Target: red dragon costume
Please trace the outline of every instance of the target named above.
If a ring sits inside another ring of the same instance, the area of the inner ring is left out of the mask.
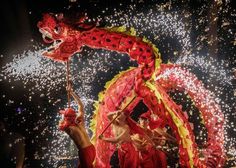
[[[124,27],[114,28],[99,28],[95,26],[86,24],[85,19],[81,19],[77,22],[71,23],[61,15],[45,14],[42,20],[38,22],[38,27],[43,36],[44,41],[48,43],[54,43],[43,55],[54,60],[62,61],[66,61],[74,54],[80,52],[84,45],[96,49],[103,49],[125,53],[138,62],[138,66],[122,72],[106,85],[106,90],[99,95],[99,100],[96,105],[97,107],[91,127],[94,132],[94,143],[96,151],[95,167],[107,168],[111,166],[109,164],[110,158],[116,147],[97,138],[109,122],[106,114],[126,106],[131,100],[135,99],[127,112],[130,113],[137,103],[142,100],[149,109],[165,122],[165,124],[170,126],[178,142],[179,148],[179,160],[181,167],[189,167],[206,168],[204,167],[217,168],[222,167],[225,161],[224,142],[224,132],[223,128],[224,120],[223,114],[219,106],[210,92],[204,88],[203,83],[197,79],[195,75],[177,65],[171,64],[161,64],[161,59],[157,48],[150,42],[144,38],[136,37],[134,32],[126,30]],[[183,113],[181,108],[173,101],[167,93],[171,89],[180,89],[186,92],[199,110],[208,133],[208,143],[204,149],[204,158],[199,158],[199,148],[195,142],[193,131],[188,120]],[[112,136],[111,127],[104,134],[104,136]]]

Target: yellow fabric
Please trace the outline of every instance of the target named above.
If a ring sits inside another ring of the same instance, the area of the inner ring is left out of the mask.
[[[95,109],[93,115],[92,119],[90,123],[90,130],[91,130],[93,135],[91,139],[91,141],[94,145],[96,141],[96,128],[99,115],[98,116],[99,106],[99,102],[102,102],[107,89],[113,84],[117,81],[117,79],[121,77],[124,74],[129,71],[133,70],[136,67],[130,67],[128,70],[124,71],[123,71],[118,74],[111,80],[107,82],[106,83],[104,89],[105,87],[105,90],[100,92],[98,95],[98,101],[95,102],[93,106],[94,106]],[[123,106],[126,106],[124,105],[126,104],[122,103]]]
[[[187,128],[184,126],[184,122],[179,118],[176,112],[172,111],[171,107],[169,107],[169,104],[164,101],[161,94],[158,91],[157,87],[150,82],[148,81],[147,80],[146,85],[149,89],[154,92],[157,98],[158,99],[162,100],[163,103],[165,107],[175,124],[178,128],[178,130],[177,130],[181,138],[181,142],[184,148],[186,148],[188,153],[189,159],[189,164],[191,168],[195,167],[194,166],[193,157],[194,159],[194,152],[192,146],[193,146],[193,142],[188,138],[190,134]]]
[[[123,33],[127,35],[134,36],[136,36],[136,32],[134,28],[132,27],[129,29],[128,29],[124,26],[121,26],[117,27],[109,27],[104,29],[108,30],[112,32],[118,32]]]

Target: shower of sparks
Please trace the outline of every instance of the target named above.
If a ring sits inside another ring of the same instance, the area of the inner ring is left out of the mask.
[[[54,90],[59,86],[56,84],[63,84],[61,83],[65,81],[65,76],[62,74],[65,74],[65,65],[64,65],[60,63],[56,63],[42,56],[41,54],[44,50],[37,48],[39,47],[35,47],[35,51],[28,50],[21,54],[15,55],[13,56],[13,60],[9,63],[7,63],[3,68],[2,75],[4,79],[8,79],[9,82],[11,82],[11,77],[12,77],[14,81],[20,81],[24,84],[24,88],[25,87],[32,82],[34,82],[34,86],[30,89],[37,91],[41,91],[47,89],[49,94],[52,90]]]
[[[183,87],[187,90],[191,90],[192,93],[197,96],[196,102],[201,103],[199,102],[204,101],[204,104],[208,110],[212,112],[216,117],[218,121],[222,120],[222,115],[220,115],[219,111],[224,111],[224,117],[225,121],[224,128],[225,132],[229,132],[232,128],[233,122],[230,121],[230,112],[234,110],[235,105],[235,101],[232,102],[234,103],[230,105],[226,103],[227,99],[220,99],[220,97],[224,97],[224,91],[228,89],[229,88],[223,87],[215,87],[217,88],[212,91],[214,92],[208,91],[204,91],[206,90],[202,87],[196,87],[195,82],[195,80],[189,80],[192,78],[188,78],[189,74],[190,73],[184,73],[177,67],[170,70],[166,71],[161,75],[156,78],[157,81],[162,78],[165,79],[170,76],[177,76],[180,81],[186,81],[187,85],[181,85],[181,82],[180,83],[176,83],[178,87],[183,88]],[[226,152],[228,156],[232,156],[234,150],[235,142],[235,138],[231,138],[228,134],[224,134],[226,142],[225,145]],[[200,136],[195,138],[198,139],[200,138],[202,140],[203,137],[207,137],[203,131],[201,131]],[[215,104],[212,102],[215,102],[221,105],[221,109],[219,106],[217,110],[211,105]],[[180,97],[179,93],[177,93],[172,96],[176,99],[179,99]],[[183,99],[179,101],[181,102],[185,102],[185,106],[192,102],[187,102]],[[226,98],[230,98],[231,94],[226,93]],[[202,97],[201,93],[203,93],[207,95],[207,97]],[[205,138],[203,143],[207,145],[207,139]],[[206,85],[207,88],[211,88],[208,83]],[[235,117],[235,113],[231,116]],[[217,130],[219,129],[217,128],[213,128]],[[235,100],[235,98],[230,99]],[[194,114],[189,113],[192,115]],[[235,128],[234,131],[236,131]],[[186,94],[188,93],[183,93]],[[229,151],[227,150],[230,149]]]
[[[183,21],[184,19],[188,19],[190,15],[188,14],[182,16],[177,13],[179,12],[165,12],[160,10],[159,6],[153,7],[153,9],[148,10],[144,10],[144,12],[137,13],[136,6],[134,5],[125,11],[118,10],[114,9],[115,13],[113,15],[105,17],[105,22],[110,24],[110,26],[119,26],[123,25],[129,28],[133,27],[137,31],[137,35],[142,37],[142,36],[146,35],[145,37],[150,40],[158,46],[166,44],[161,43],[161,41],[166,38],[176,40],[177,46],[181,46],[181,52],[178,52],[176,47],[171,53],[171,55],[186,54],[190,52],[192,48],[191,46],[189,25],[185,25]]]
[[[120,26],[133,27],[137,32],[138,36],[144,36],[155,44],[160,50],[162,57],[165,62],[169,59],[174,63],[179,64],[184,66],[194,73],[196,71],[201,73],[196,76],[202,80],[206,87],[214,93],[215,101],[220,104],[225,118],[225,145],[228,158],[232,161],[231,166],[236,165],[236,150],[235,145],[236,139],[230,135],[236,134],[235,118],[235,105],[236,88],[232,85],[236,77],[236,73],[230,68],[235,65],[235,60],[217,61],[212,58],[198,56],[207,41],[207,37],[206,32],[200,34],[195,44],[191,43],[190,35],[192,26],[191,13],[186,10],[169,10],[173,8],[170,2],[165,4],[149,6],[138,10],[136,5],[132,5],[124,10],[112,9],[112,16],[110,9],[101,10],[101,15],[93,19],[102,20],[109,26]],[[29,101],[33,99],[33,95],[37,93],[41,93],[39,97],[48,99],[49,103],[57,107],[56,109],[48,109],[42,105],[38,107],[42,114],[53,112],[54,114],[35,123],[34,132],[42,126],[41,133],[42,137],[46,137],[50,133],[53,138],[47,138],[48,145],[42,147],[41,152],[45,155],[35,152],[35,159],[42,159],[49,158],[49,164],[53,167],[57,167],[61,164],[61,160],[68,158],[71,159],[76,158],[77,154],[71,141],[66,134],[58,130],[57,125],[60,119],[60,115],[55,115],[58,110],[66,107],[66,94],[59,97],[54,97],[56,92],[58,95],[65,87],[65,65],[48,59],[40,55],[45,48],[35,46],[35,50],[29,50],[17,55],[13,55],[13,60],[2,67],[1,79],[6,83],[21,82],[23,87],[28,90]],[[106,82],[112,79],[114,75],[130,66],[138,66],[135,62],[128,62],[128,57],[125,55],[107,51],[84,48],[82,53],[76,54],[71,60],[70,66],[72,82],[76,93],[81,97],[87,112],[85,117],[87,129],[89,126],[89,122],[92,116],[93,104],[100,90],[96,90],[97,87],[102,88]],[[207,20],[203,13],[207,10],[206,5],[203,5],[199,11],[200,15],[196,29],[201,30]],[[221,26],[231,38],[232,32],[226,28],[233,23],[224,16],[223,21]],[[205,132],[201,130],[195,139],[203,139],[206,137]],[[17,115],[21,115],[26,109],[19,109]],[[225,8],[222,12],[226,16],[229,8]],[[76,103],[72,100],[72,107],[76,109],[77,107]],[[14,100],[9,100],[7,105],[14,104]],[[224,42],[224,37],[219,37],[219,42]],[[173,97],[179,97],[181,93],[175,93]],[[21,122],[27,122],[27,118],[23,117]],[[39,141],[37,136],[32,144]],[[194,108],[190,101],[185,104],[191,104],[191,108]],[[199,117],[191,121],[200,120]],[[53,124],[47,126],[48,121]],[[188,115],[191,117],[191,109]],[[35,115],[31,111],[29,115]],[[233,39],[233,43],[235,46],[235,39]]]
[[[200,71],[206,74],[208,74],[208,76],[207,76],[209,81],[215,80],[221,84],[226,85],[232,85],[232,81],[233,81],[235,77],[232,74],[232,70],[226,69],[228,65],[229,64],[224,61],[217,61],[210,57],[206,57],[200,56],[202,57],[193,54],[191,55],[180,57],[176,60],[173,62],[176,64],[187,66],[194,68],[199,68]]]

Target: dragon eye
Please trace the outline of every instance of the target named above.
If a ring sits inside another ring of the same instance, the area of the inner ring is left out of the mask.
[[[59,34],[61,30],[59,26],[56,26],[54,30],[55,33]]]

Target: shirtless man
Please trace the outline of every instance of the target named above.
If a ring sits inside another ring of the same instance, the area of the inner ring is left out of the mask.
[[[176,139],[161,128],[157,127],[157,128],[151,130],[149,126],[150,122],[150,118],[145,116],[141,116],[139,120],[140,126],[141,127],[145,130],[147,134],[154,142],[156,146],[160,145],[164,145],[166,141],[169,141],[173,143],[176,143]]]
[[[146,168],[154,167],[159,168],[166,168],[167,166],[166,157],[164,152],[160,150],[157,149],[158,146],[160,146],[164,145],[166,140],[173,142],[176,142],[175,138],[170,135],[160,128],[152,129],[154,130],[149,129],[149,121],[151,116],[144,113],[139,119],[140,127],[142,127],[150,138],[152,140],[153,144],[148,143],[148,141],[142,137],[138,135],[133,136],[132,138],[137,148],[140,152],[140,163],[141,167]]]
[[[139,164],[138,161],[139,158],[138,153],[134,146],[133,145],[130,134],[130,130],[129,125],[128,125],[126,120],[127,118],[124,113],[125,112],[119,111],[115,111],[117,112],[112,112],[107,115],[107,116],[110,121],[114,120],[111,125],[112,126],[112,130],[115,136],[111,138],[105,137],[102,135],[99,136],[99,138],[107,142],[113,143],[117,145],[118,149],[118,155],[120,168],[137,168]]]
[[[132,138],[134,144],[138,150],[139,151],[139,155],[140,165],[142,168],[164,168],[167,166],[160,160],[162,159],[167,160],[164,158],[160,158],[159,153],[156,149],[156,145],[153,141],[152,131],[148,129],[147,124],[148,122],[144,121],[146,120],[139,119],[140,125],[144,130],[146,134],[152,141],[152,143],[151,143],[144,137],[138,134],[133,135]]]
[[[76,126],[70,126],[67,128],[66,128],[65,132],[69,135],[76,145],[79,151],[79,157],[80,161],[79,168],[92,168],[94,167],[93,164],[95,157],[96,154],[94,145],[91,142],[86,130],[84,120],[84,110],[83,105],[80,99],[72,90],[71,86],[70,84],[67,88],[67,89],[70,94],[75,100],[78,104],[79,108],[79,115],[77,121],[79,120],[79,121]]]

